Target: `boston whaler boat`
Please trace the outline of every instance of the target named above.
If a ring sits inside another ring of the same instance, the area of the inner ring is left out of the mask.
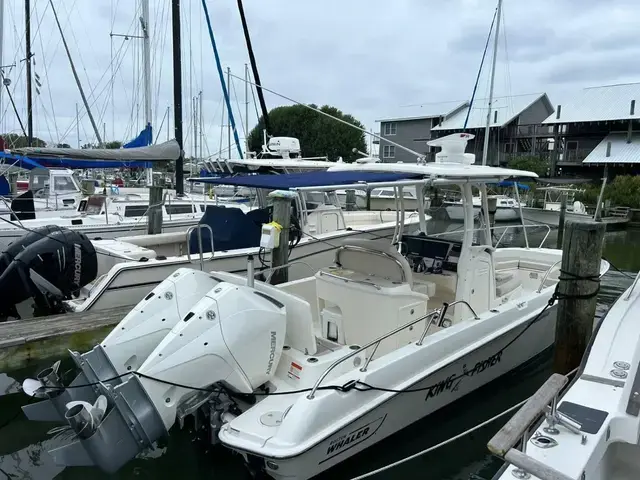
[[[515,460],[520,466],[506,464],[494,479],[507,480],[514,478],[548,480],[635,480],[640,478],[640,330],[638,319],[640,308],[639,274],[633,283],[611,307],[597,326],[579,370],[571,385],[560,398],[554,399],[544,421],[540,423],[527,440],[525,452],[511,450],[505,457]]]
[[[459,185],[466,205],[463,242],[447,241],[427,236],[424,210],[418,209],[420,234],[404,234],[404,209],[399,214],[393,241],[348,239],[335,252],[335,265],[322,267],[315,275],[275,286],[253,280],[253,264],[249,261],[247,275],[179,269],[143,299],[102,342],[85,354],[71,353],[80,371],[69,390],[62,388],[55,366],[24,382],[24,392],[47,400],[22,407],[29,419],[67,421],[77,435],[72,442],[49,452],[62,465],[96,465],[109,472],[115,471],[190,415],[211,430],[210,439],[242,454],[248,464],[275,478],[311,478],[516,367],[550,347],[554,340],[555,310],[548,305],[555,287],[561,251],[541,248],[494,248],[490,242],[473,245],[472,184],[486,191],[486,184],[517,176],[535,177],[535,173],[470,165],[468,154],[453,155],[444,151],[436,156],[436,162],[424,165],[395,164],[337,165],[326,174],[399,172],[399,179],[367,183],[366,188],[395,186],[401,199],[404,186]],[[300,187],[298,191],[337,189],[337,184]],[[345,189],[363,186],[360,182],[338,186]],[[468,137],[454,135],[462,144]],[[488,226],[485,238],[492,239]]]

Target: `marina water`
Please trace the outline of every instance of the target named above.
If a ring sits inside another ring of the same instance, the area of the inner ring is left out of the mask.
[[[115,475],[107,475],[94,468],[63,468],[55,465],[46,451],[64,443],[71,432],[57,425],[29,422],[18,412],[28,399],[19,389],[20,382],[53,363],[51,359],[45,359],[24,369],[0,373],[0,426],[13,416],[17,417],[0,430],[0,478],[37,480],[62,479],[114,479],[118,480],[133,479],[251,479],[240,458],[220,446],[212,447],[204,439],[196,440],[193,430],[173,428],[166,444],[142,457],[136,458]],[[348,479],[399,460],[445,440],[486,420],[533,394],[552,372],[551,357],[550,353],[491,383],[424,420],[420,421],[327,472],[319,478]],[[489,480],[502,463],[488,454],[486,442],[507,420],[507,416],[441,448],[372,477],[376,479],[412,478],[424,480]],[[603,279],[598,299],[597,318],[601,317],[615,300],[632,282],[631,276],[640,269],[640,230],[606,233],[604,257],[627,274],[618,273],[613,266]],[[508,229],[502,243],[516,246],[525,244],[522,229]],[[528,229],[529,244],[536,247],[547,233],[546,228]],[[555,246],[556,232],[552,231],[544,245],[549,247]],[[436,230],[453,230],[460,226],[441,224]]]

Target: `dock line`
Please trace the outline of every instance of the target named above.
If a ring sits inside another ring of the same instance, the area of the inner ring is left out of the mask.
[[[391,469],[447,445],[479,429],[512,412],[526,403],[530,397],[529,397],[483,422],[452,437],[428,448],[397,461],[377,469],[356,477],[354,477],[350,480],[360,480],[368,478]],[[575,368],[566,375],[568,377],[574,374],[579,370]]]

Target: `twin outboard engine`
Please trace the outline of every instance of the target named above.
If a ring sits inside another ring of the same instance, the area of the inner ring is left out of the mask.
[[[37,380],[28,380],[22,385],[26,393],[49,400],[22,407],[28,418],[34,420],[59,420],[64,418],[76,434],[74,441],[50,452],[57,464],[68,466],[97,466],[108,472],[114,472],[145,449],[150,448],[176,421],[206,405],[224,415],[221,399],[254,392],[273,378],[283,349],[286,330],[286,307],[265,293],[244,284],[246,280],[234,281],[229,274],[204,272],[185,268],[176,271],[138,304],[104,341],[83,355],[71,353],[81,372],[67,390],[62,386],[59,378],[48,369],[40,374]]]
[[[3,293],[0,299],[0,322],[9,318],[20,318],[16,305],[30,298],[34,299],[34,314],[38,316],[64,312],[62,301],[70,298],[86,285],[96,278],[98,270],[97,254],[92,243],[84,234],[54,225],[35,228],[19,240],[11,244],[0,256],[0,289]]]

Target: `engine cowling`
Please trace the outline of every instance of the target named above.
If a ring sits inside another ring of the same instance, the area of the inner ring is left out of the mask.
[[[286,308],[280,302],[250,287],[221,282],[200,299],[166,336],[138,369],[139,375],[132,375],[116,387],[102,390],[109,404],[106,414],[97,426],[91,421],[92,434],[86,438],[78,437],[76,441],[51,451],[56,463],[63,465],[95,465],[108,472],[114,472],[144,449],[152,446],[176,421],[177,408],[196,392],[193,388],[208,388],[219,382],[236,391],[249,393],[273,378],[283,349],[286,330]],[[72,427],[83,428],[88,424],[86,410],[83,414],[77,409],[66,415]]]
[[[286,330],[286,313],[284,305],[252,288],[222,282],[201,299],[159,344],[138,371],[153,378],[194,386],[207,386],[221,381],[241,393],[250,393],[271,379],[275,373],[283,349]],[[143,378],[141,381],[167,427],[175,422],[175,411],[182,397],[193,392],[187,389],[177,389],[172,386]]]
[[[4,258],[8,259],[16,250],[20,250],[0,275],[0,289],[3,293],[0,303],[0,315],[4,315],[15,310],[15,305],[33,296],[40,308],[46,312],[48,298],[57,301],[68,298],[97,277],[97,255],[93,245],[85,234],[62,228],[45,227],[53,230],[48,234],[32,232],[14,247],[10,248],[9,254]],[[39,233],[42,238],[35,238]]]

